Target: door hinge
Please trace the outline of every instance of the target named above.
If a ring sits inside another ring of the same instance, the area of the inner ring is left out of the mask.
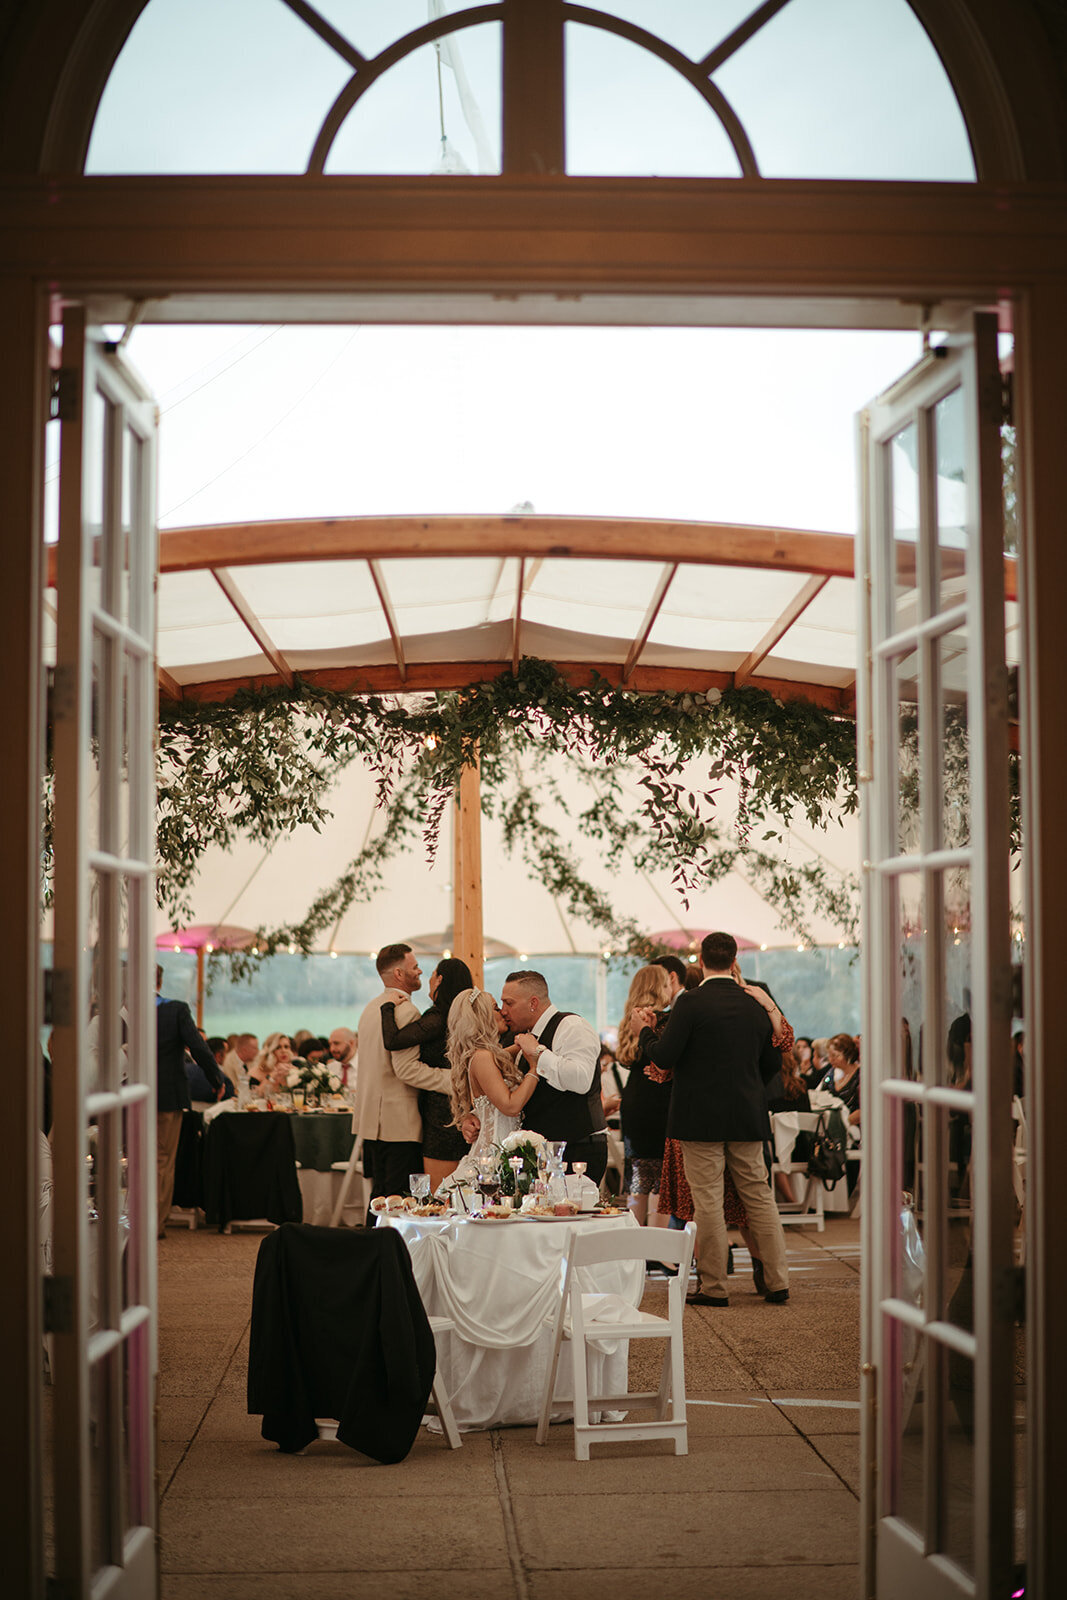
[[[1010,370],[1001,373],[1001,422],[1003,426],[1014,426],[1014,372]]]
[[[74,1290],[73,1279],[69,1276],[44,1276],[44,1328],[46,1333],[57,1334],[70,1334],[74,1327]]]
[[[51,373],[50,404],[49,414],[50,419],[68,423],[76,423],[80,420],[81,402],[81,373],[78,368],[61,367]]]

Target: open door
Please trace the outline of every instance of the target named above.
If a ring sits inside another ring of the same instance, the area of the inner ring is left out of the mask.
[[[61,426],[57,650],[52,706],[55,794],[55,940],[51,995],[54,1077],[54,1276],[46,1281],[46,1322],[52,1337],[54,1391],[55,1560],[50,1592],[69,1600],[107,1596],[148,1600],[158,1594],[154,1433],[156,1322],[154,903],[155,572],[155,408],[139,380],[74,307],[64,318],[59,400]]]
[[[1013,1202],[1011,1156],[1009,838],[1003,524],[1000,443],[1002,409],[996,317],[981,313],[968,333],[931,352],[859,418],[864,507],[857,567],[865,613],[859,681],[860,772],[863,798],[864,976],[864,1594],[891,1600],[1010,1594],[1013,1532]]]

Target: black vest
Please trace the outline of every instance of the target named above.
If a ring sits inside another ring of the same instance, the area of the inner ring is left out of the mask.
[[[600,1088],[599,1062],[594,1064],[592,1081],[586,1094],[558,1090],[541,1079],[522,1113],[524,1125],[549,1140],[565,1140],[575,1143],[584,1142],[594,1133],[605,1128]],[[569,1013],[557,1012],[549,1021],[538,1039],[544,1049],[550,1049],[559,1025]]]

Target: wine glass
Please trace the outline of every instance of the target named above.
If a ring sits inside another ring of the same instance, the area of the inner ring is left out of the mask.
[[[429,1199],[431,1182],[429,1174],[424,1172],[409,1174],[409,1187],[411,1195],[419,1201],[425,1201]]]
[[[570,1168],[572,1174],[580,1179],[585,1173],[587,1169],[587,1163],[584,1161],[571,1161]]]

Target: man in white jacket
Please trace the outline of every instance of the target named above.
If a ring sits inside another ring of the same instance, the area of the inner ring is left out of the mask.
[[[397,1002],[395,1016],[398,1027],[403,1027],[419,1014],[409,997],[421,987],[421,972],[410,946],[392,943],[381,950],[375,964],[386,988],[363,1009],[358,1026],[358,1069],[356,1095],[359,1135],[362,1141],[364,1175],[371,1180],[370,1199],[407,1191],[409,1174],[422,1171],[422,1126],[417,1091],[421,1088],[441,1092],[441,1072],[420,1061],[417,1046],[392,1052],[386,1049],[382,1038],[381,1007],[387,1002]]]

